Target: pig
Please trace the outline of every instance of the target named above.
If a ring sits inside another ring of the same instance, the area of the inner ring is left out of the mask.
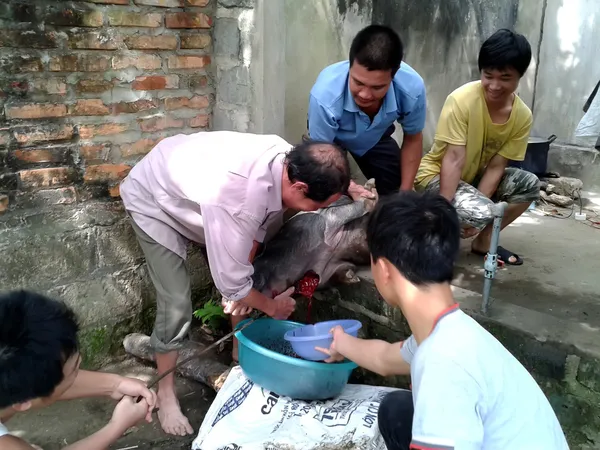
[[[366,227],[369,213],[374,207],[378,199],[374,180],[370,179],[364,186],[375,195],[375,199],[362,199],[355,201],[345,195],[328,207],[312,212],[301,212],[291,217],[264,247],[254,261],[253,286],[260,292],[272,298],[296,283],[308,273],[313,273],[318,280],[316,289],[320,290],[334,283],[355,283],[360,281],[355,274],[356,266],[369,264],[370,260],[366,237]]]

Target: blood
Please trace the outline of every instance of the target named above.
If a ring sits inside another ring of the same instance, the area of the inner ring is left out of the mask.
[[[307,312],[307,321],[309,324],[312,323],[311,317],[312,305],[312,301],[314,293],[319,285],[320,277],[315,271],[309,270],[304,275],[295,285],[295,292],[301,295],[306,297],[308,299]]]

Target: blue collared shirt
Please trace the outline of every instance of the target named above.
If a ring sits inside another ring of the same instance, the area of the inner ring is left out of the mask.
[[[342,61],[326,67],[319,75],[310,93],[308,113],[308,130],[311,139],[337,143],[355,155],[361,156],[378,143],[387,129],[397,120],[402,127],[405,134],[416,134],[424,130],[426,114],[426,92],[423,78],[404,61],[394,77],[380,109],[372,121],[356,104],[349,89],[349,61]]]

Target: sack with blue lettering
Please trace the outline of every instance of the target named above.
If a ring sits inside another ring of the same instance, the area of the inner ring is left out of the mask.
[[[385,445],[378,429],[377,415],[380,402],[386,394],[397,389],[386,387],[348,384],[340,395],[333,400],[305,402],[279,396],[255,384],[244,375],[238,366],[232,369],[206,415],[196,438],[192,444],[192,450],[304,450],[330,448],[373,450],[385,450]]]

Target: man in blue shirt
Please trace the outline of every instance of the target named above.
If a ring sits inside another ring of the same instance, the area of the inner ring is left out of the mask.
[[[426,109],[426,93],[424,83],[420,75],[403,61],[403,46],[400,38],[391,28],[379,25],[370,25],[359,32],[352,42],[349,54],[349,60],[335,63],[325,68],[318,77],[310,93],[308,113],[308,134],[312,140],[334,142],[342,146],[352,154],[361,170],[368,179],[375,178],[377,191],[381,195],[412,189],[414,180],[422,155],[422,131],[425,125]],[[348,191],[353,198],[371,195],[369,191],[352,182]],[[395,121],[402,125],[404,135],[401,149],[392,137]]]

